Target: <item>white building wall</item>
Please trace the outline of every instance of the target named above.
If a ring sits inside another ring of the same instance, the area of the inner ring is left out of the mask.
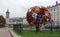
[[[60,24],[59,20],[60,22],[60,4],[56,4],[56,5],[49,7],[48,8],[51,14],[51,15],[52,18],[51,18],[54,22],[55,20],[55,25],[57,25],[58,21]],[[59,19],[58,20],[58,18],[59,18]]]

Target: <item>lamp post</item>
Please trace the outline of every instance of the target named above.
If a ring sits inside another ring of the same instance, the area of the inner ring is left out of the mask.
[[[51,23],[50,28],[50,32],[52,35],[52,28],[53,20],[50,20],[50,25]]]
[[[57,6],[57,31],[59,31],[59,6]]]

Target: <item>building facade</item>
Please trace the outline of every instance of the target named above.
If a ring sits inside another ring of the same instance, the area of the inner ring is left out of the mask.
[[[56,5],[49,6],[47,7],[49,10],[51,14],[51,18],[54,22],[54,25],[59,25],[60,21],[60,2],[59,4],[56,0]]]

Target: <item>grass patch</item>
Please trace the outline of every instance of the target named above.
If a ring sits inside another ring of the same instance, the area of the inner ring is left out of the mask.
[[[49,30],[48,32],[47,30],[45,31],[41,31],[37,33],[33,30],[23,30],[23,32],[21,34],[19,31],[15,31],[16,33],[16,34],[20,35],[20,33],[22,37],[60,37],[60,32],[53,31],[52,35]]]

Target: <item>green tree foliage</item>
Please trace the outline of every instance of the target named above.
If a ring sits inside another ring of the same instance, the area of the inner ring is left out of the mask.
[[[1,14],[0,19],[0,24],[6,24],[6,20],[5,19]]]

